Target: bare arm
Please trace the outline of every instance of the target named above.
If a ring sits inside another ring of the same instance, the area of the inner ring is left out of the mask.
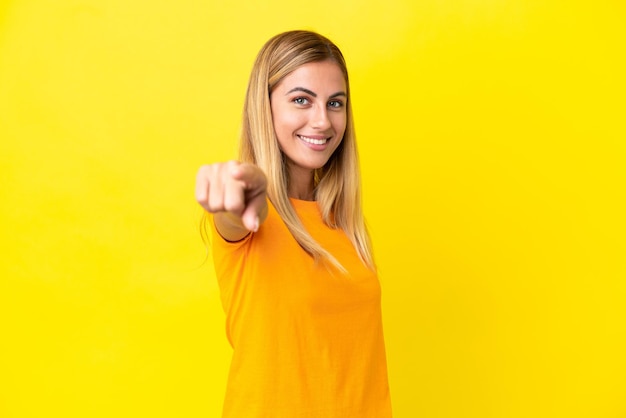
[[[256,165],[231,161],[230,162],[205,165],[199,169],[196,181],[196,199],[203,208],[214,215],[216,227],[221,236],[228,241],[239,241],[252,231],[256,231],[267,216],[267,199],[266,192],[267,182],[266,177],[262,170]]]

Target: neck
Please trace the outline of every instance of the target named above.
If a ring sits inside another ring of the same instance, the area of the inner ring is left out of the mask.
[[[314,171],[298,167],[292,167],[290,170],[289,185],[288,196],[295,199],[312,201],[315,200],[314,195]]]

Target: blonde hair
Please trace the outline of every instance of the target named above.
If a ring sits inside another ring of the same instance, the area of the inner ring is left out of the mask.
[[[261,49],[253,66],[245,99],[239,157],[241,161],[257,164],[265,173],[268,180],[267,196],[299,245],[317,261],[326,261],[343,271],[341,264],[308,233],[291,204],[287,193],[289,180],[284,158],[278,144],[274,129],[270,104],[270,95],[275,87],[283,78],[302,65],[313,62],[333,61],[340,67],[345,79],[347,90],[347,121],[343,140],[325,166],[315,171],[315,198],[321,211],[323,220],[329,227],[342,229],[353,244],[362,261],[371,269],[375,269],[370,239],[363,217],[361,201],[361,183],[347,69],[343,55],[337,46],[327,38],[314,32],[298,30],[281,33],[270,39]]]

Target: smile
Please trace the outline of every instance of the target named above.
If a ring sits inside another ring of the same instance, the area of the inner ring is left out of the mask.
[[[317,139],[304,136],[300,135],[298,135],[299,138],[305,142],[316,145],[322,145],[328,142],[329,138]]]

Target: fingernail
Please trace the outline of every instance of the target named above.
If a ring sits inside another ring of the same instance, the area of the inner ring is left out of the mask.
[[[259,227],[259,219],[260,218],[256,217],[254,223],[254,227],[253,231],[256,232],[258,231]]]

